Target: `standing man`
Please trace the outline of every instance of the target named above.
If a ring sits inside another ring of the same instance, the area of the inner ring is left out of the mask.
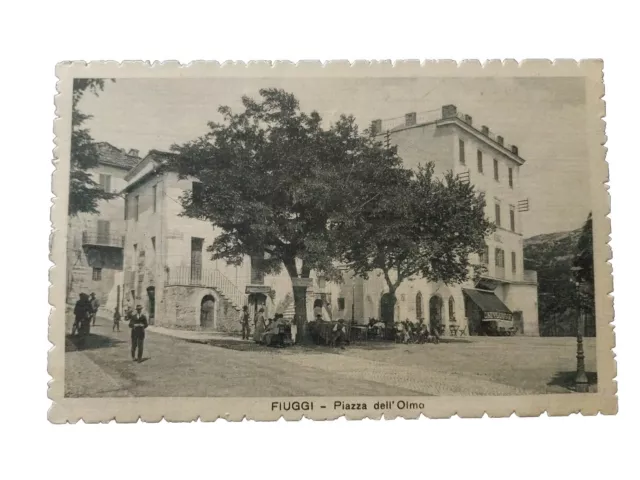
[[[136,312],[131,315],[129,323],[129,327],[131,328],[131,352],[132,360],[136,362],[136,349],[137,351],[137,361],[141,363],[143,353],[145,333],[148,323],[146,316],[142,312],[142,305],[136,305]]]
[[[90,300],[92,312],[92,322],[93,326],[95,326],[96,318],[98,309],[100,305],[100,303],[96,296],[94,292],[93,291],[90,295]]]
[[[250,340],[250,317],[248,309],[248,306],[244,305],[242,309],[240,320],[242,328],[242,339]]]

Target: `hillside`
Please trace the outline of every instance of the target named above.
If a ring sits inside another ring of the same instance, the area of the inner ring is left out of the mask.
[[[541,335],[552,336],[575,335],[577,322],[576,308],[577,300],[575,286],[571,269],[582,228],[571,231],[538,235],[524,240],[525,269],[530,269],[538,272],[538,292],[539,298],[538,309]],[[592,335],[591,329],[587,327],[585,334]]]

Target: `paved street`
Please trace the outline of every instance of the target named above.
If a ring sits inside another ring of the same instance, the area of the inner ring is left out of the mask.
[[[446,340],[439,345],[404,345],[375,342],[353,346],[344,350],[334,350],[322,347],[296,347],[284,349],[273,349],[222,337],[203,344],[148,331],[143,363],[131,362],[129,347],[129,329],[124,323],[121,332],[111,332],[111,321],[99,318],[84,349],[78,350],[72,341],[67,340],[65,391],[68,397],[141,396],[270,396],[433,395],[497,395],[569,392],[575,363],[575,338],[489,338],[483,337]],[[587,371],[595,371],[595,339],[586,339]]]

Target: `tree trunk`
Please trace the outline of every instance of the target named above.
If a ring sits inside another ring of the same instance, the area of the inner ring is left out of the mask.
[[[294,286],[293,288],[294,306],[297,329],[297,334],[296,343],[305,343],[307,337],[306,333],[307,329],[307,309],[306,300],[307,286]]]
[[[308,278],[310,273],[308,268],[302,268],[302,277],[298,273],[295,258],[284,258],[284,264],[291,279],[293,286],[294,309],[297,328],[297,334],[296,343],[305,343],[308,341],[307,330],[307,307],[306,303],[307,285],[296,285],[296,282],[302,278]]]

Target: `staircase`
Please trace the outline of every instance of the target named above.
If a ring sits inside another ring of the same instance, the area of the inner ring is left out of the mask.
[[[242,307],[246,304],[246,298],[244,293],[232,282],[217,269],[199,269],[188,267],[172,267],[166,273],[166,278],[165,285],[170,286],[195,286],[215,289],[224,299],[228,301],[235,310],[240,311]]]
[[[292,293],[287,293],[284,299],[280,302],[276,308],[276,313],[282,313],[285,319],[290,320],[294,318],[295,312],[295,305],[293,299]]]

